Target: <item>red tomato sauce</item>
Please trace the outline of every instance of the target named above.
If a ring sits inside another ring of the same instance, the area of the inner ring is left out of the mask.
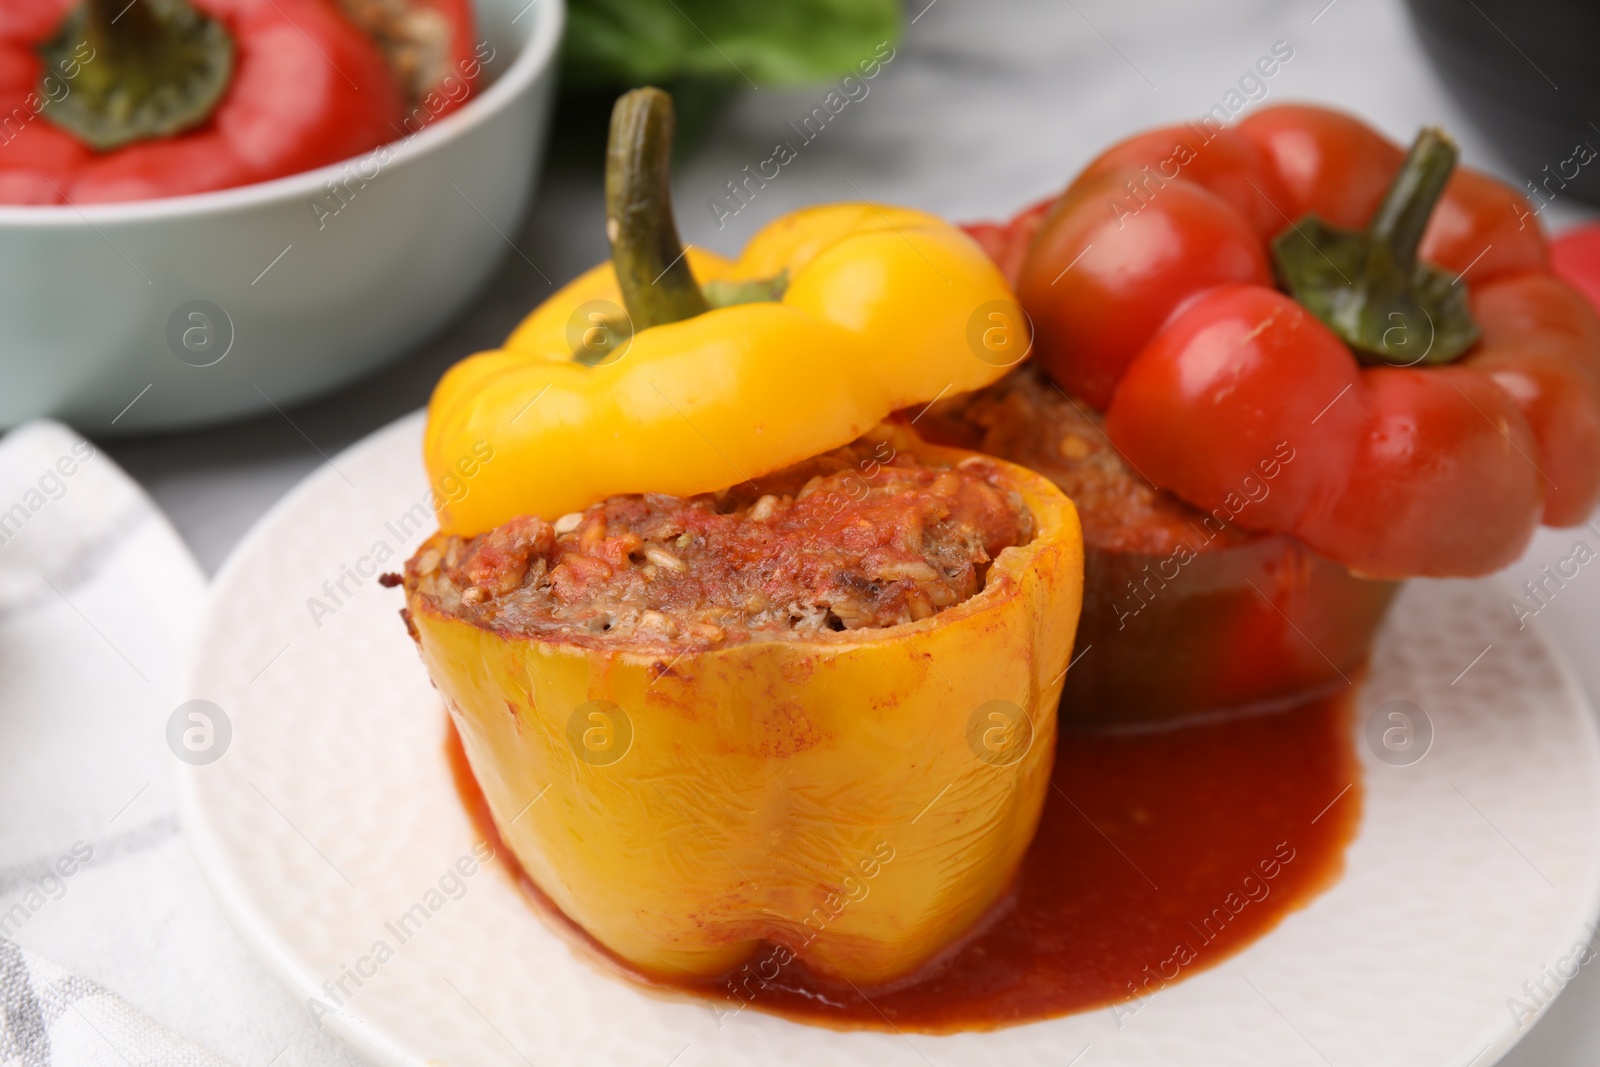
[[[1360,768],[1352,750],[1348,695],[1341,693],[1277,712],[1143,733],[1062,733],[1049,802],[1015,885],[974,932],[917,973],[887,987],[863,990],[809,973],[799,961],[760,972],[763,952],[743,969],[710,981],[668,982],[637,972],[587,937],[527,878],[500,839],[453,728],[446,745],[458,790],[479,832],[493,845],[535,907],[577,946],[600,958],[625,978],[656,992],[687,994],[710,999],[719,1015],[751,1009],[823,1026],[937,1033],[989,1029],[1106,1007],[1119,1014],[1139,1011],[1144,999],[1246,947],[1337,879],[1361,812]]]

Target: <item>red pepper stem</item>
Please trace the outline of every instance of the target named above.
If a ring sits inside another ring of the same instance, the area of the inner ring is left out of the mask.
[[[1459,150],[1453,141],[1439,128],[1425,128],[1420,132],[1382,202],[1367,228],[1367,235],[1371,243],[1368,272],[1369,279],[1378,274],[1408,284],[1415,267],[1419,247],[1431,216],[1456,166]]]
[[[607,232],[618,282],[634,332],[698,315],[711,309],[691,270],[675,227],[670,194],[670,161],[675,122],[671,96],[658,88],[646,87],[623,94],[614,105],[608,140],[605,183]]]
[[[83,27],[85,39],[94,46],[97,53],[109,42],[112,22],[121,21],[112,7],[111,0],[82,0],[87,13]],[[121,13],[123,18],[129,20],[129,27],[150,21],[148,14],[144,10],[132,11],[139,6],[135,4],[126,12]]]
[[[1368,227],[1362,232],[1333,227],[1310,213],[1272,242],[1276,269],[1293,296],[1341,337],[1363,364],[1402,366],[1446,364],[1464,355],[1482,334],[1471,313],[1468,287],[1457,285],[1453,273],[1419,260],[1419,248],[1433,212],[1453,173],[1459,153],[1454,143],[1439,129],[1427,128],[1420,133]]]
[[[161,27],[146,4],[136,2],[129,5],[125,0],[81,0],[85,15],[81,24],[81,38],[92,50],[89,54],[104,61],[97,66],[92,62],[84,65],[80,76],[87,80],[79,88],[85,88],[90,83],[98,87],[108,85],[117,78],[118,60],[127,53],[149,47],[161,32]]]
[[[44,117],[93,149],[105,152],[137,140],[169,137],[205,123],[226,92],[233,73],[234,48],[232,38],[221,21],[196,10],[188,0],[78,0],[54,35],[36,48],[44,68],[39,90],[54,100]],[[56,99],[49,89],[56,70],[75,80],[72,92]]]
[[[150,22],[149,14],[136,3],[128,4],[122,3],[117,0],[79,0],[87,10],[89,25],[102,34],[113,23],[123,23],[130,27]]]

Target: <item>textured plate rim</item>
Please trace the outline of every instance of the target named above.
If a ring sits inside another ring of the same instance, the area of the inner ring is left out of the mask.
[[[185,838],[217,903],[249,947],[257,953],[296,999],[303,1002],[318,995],[320,987],[288,940],[274,928],[266,916],[250,907],[243,886],[211,824],[199,790],[198,769],[174,758],[175,801]],[[332,461],[320,464],[263,514],[233,548],[210,582],[194,643],[183,658],[178,692],[172,695],[173,706],[189,698],[217,589],[251,556],[257,543],[268,539],[270,527],[280,515],[296,510],[326,479],[339,476],[333,464],[385,446],[390,437],[405,434],[413,422],[421,422],[425,414],[421,408],[387,424],[338,453]],[[436,1063],[418,1056],[361,1017],[342,1010],[329,1015],[320,1023],[363,1055],[387,1067],[437,1067]]]

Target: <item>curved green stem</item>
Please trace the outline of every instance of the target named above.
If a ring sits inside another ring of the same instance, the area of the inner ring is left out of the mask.
[[[1452,140],[1439,128],[1425,128],[1418,136],[1367,229],[1367,235],[1370,242],[1368,276],[1376,270],[1386,272],[1385,281],[1395,278],[1408,282],[1416,265],[1418,249],[1431,216],[1456,166],[1460,152]]]
[[[1418,251],[1433,212],[1455,168],[1459,151],[1449,137],[1432,127],[1419,135],[1366,230],[1352,231],[1330,226],[1312,214],[1303,218],[1273,241],[1274,261],[1280,281],[1295,298],[1349,344],[1361,363],[1400,366],[1449,364],[1476,344],[1481,332],[1471,313],[1468,289],[1452,274],[1418,260]]]
[[[620,289],[635,332],[654,326],[690,318],[711,308],[695,279],[676,230],[670,195],[670,159],[675,120],[670,95],[651,86],[627,92],[616,101],[611,119],[605,175],[606,227]]]

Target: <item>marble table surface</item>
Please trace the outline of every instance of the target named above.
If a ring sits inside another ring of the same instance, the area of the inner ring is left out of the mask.
[[[1524,180],[1473,128],[1425,60],[1401,3],[1390,0],[907,0],[908,32],[883,69],[814,139],[800,144],[789,126],[819,106],[830,87],[744,91],[674,178],[680,229],[690,243],[733,254],[763,222],[803,204],[864,197],[922,208],[960,220],[1000,216],[1059,187],[1103,146],[1138,127],[1196,118],[1235,89],[1246,70],[1281,41],[1293,54],[1255,94],[1266,102],[1312,100],[1336,104],[1368,117],[1397,140],[1408,141],[1421,124],[1440,123],[1458,135],[1466,160],[1521,185]],[[207,573],[213,573],[257,517],[327,457],[424,402],[440,373],[458,358],[495,345],[533,304],[605,254],[598,162],[558,161],[546,167],[535,202],[487,289],[458,320],[374,376],[320,400],[234,424],[162,437],[102,442],[167,512]],[[1600,1054],[1600,977],[1587,967],[1505,1063],[1549,1067],[1593,1063]],[[1556,637],[1574,660],[1591,694],[1600,693],[1600,667],[1592,653],[1600,624],[1600,583],[1591,578],[1548,612]],[[734,214],[724,184],[771,156],[778,141],[796,144],[796,157]],[[1573,534],[1544,532],[1514,573],[1534,571],[1566,550]],[[1544,214],[1556,229],[1595,213],[1559,199]],[[1481,17],[1474,5],[1463,5],[1461,18]]]

